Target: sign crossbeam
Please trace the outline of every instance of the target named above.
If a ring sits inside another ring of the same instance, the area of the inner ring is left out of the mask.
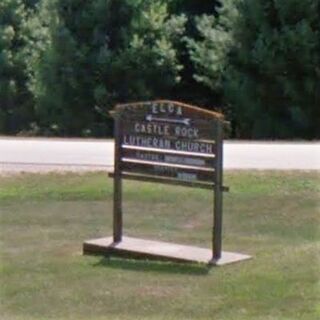
[[[194,156],[204,158],[214,158],[216,157],[215,154],[208,154],[192,152],[179,151],[175,150],[165,149],[161,149],[142,147],[126,145],[122,145],[122,149],[126,150],[126,149],[130,150],[141,151],[147,151],[157,153],[165,153],[178,155],[187,156]]]
[[[216,171],[215,170],[214,168],[202,167],[188,165],[176,164],[165,162],[146,161],[128,158],[122,158],[121,162],[127,163],[140,164],[148,166],[158,166],[171,168],[184,169],[188,169],[197,171],[212,172],[212,173]]]

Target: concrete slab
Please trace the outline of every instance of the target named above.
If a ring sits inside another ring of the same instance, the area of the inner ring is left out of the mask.
[[[107,238],[102,238],[85,241],[83,244],[83,254],[110,255],[114,255],[126,257],[138,258],[179,262],[184,262],[203,263],[218,266],[220,266],[245,260],[252,258],[248,255],[230,252],[222,252],[222,258],[216,261],[212,259],[212,251],[209,249],[183,245],[159,241],[154,241],[127,237],[123,237],[122,241],[118,243],[114,243],[112,237],[105,237]]]

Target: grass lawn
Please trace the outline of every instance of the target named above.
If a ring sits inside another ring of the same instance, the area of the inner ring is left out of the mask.
[[[82,240],[112,235],[112,184],[105,173],[32,175],[26,174],[9,177],[0,177],[0,207],[1,223],[0,316],[1,320],[40,319],[91,319],[95,320],[110,319],[184,319],[286,320],[297,319],[320,320],[320,276],[319,272],[320,238],[320,179],[319,172],[226,172],[225,184],[231,186],[231,193],[225,194],[223,250],[251,254],[255,259],[224,267],[208,269],[206,266],[142,261],[86,256],[81,255]],[[205,190],[192,189],[134,182],[125,182],[124,207],[125,235],[210,247],[212,212],[212,193]]]

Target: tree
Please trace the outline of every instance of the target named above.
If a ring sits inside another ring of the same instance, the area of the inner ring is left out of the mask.
[[[31,59],[30,78],[30,87],[35,97],[38,124],[42,132],[47,135],[77,135],[86,123],[92,123],[92,113],[90,109],[90,94],[92,87],[89,67],[86,55],[89,51],[77,36],[86,28],[85,22],[90,18],[81,14],[87,9],[85,5],[81,6],[81,1],[49,1],[42,1],[30,25],[35,29],[33,50],[30,54]],[[83,34],[83,38],[87,38],[89,34]]]
[[[196,38],[187,38],[187,46],[191,61],[194,67],[193,77],[195,81],[205,86],[214,94],[215,102],[219,102],[220,111],[224,112],[228,118],[232,110],[224,105],[224,93],[223,87],[225,71],[228,61],[228,55],[233,43],[232,33],[233,25],[237,15],[237,11],[235,7],[235,0],[225,0],[222,7],[217,8],[217,14],[203,14],[195,18],[195,24],[198,35]]]
[[[152,98],[156,96],[164,96],[179,79],[178,75],[180,67],[177,60],[173,42],[179,40],[178,35],[183,32],[184,18],[169,17],[166,4],[161,1],[105,0],[55,0],[42,4],[40,18],[43,28],[48,31],[48,36],[44,38],[45,49],[41,48],[34,54],[31,86],[36,99],[36,108],[40,121],[40,126],[49,133],[64,135],[104,135],[111,132],[110,120],[106,112],[118,102]]]
[[[172,88],[180,80],[179,73],[182,67],[178,62],[177,55],[174,44],[179,42],[179,37],[184,31],[185,18],[183,16],[177,17],[175,16],[169,17],[167,6],[161,1],[142,1],[132,8],[133,9],[131,22],[127,28],[127,37],[121,47],[117,48],[113,55],[105,55],[104,66],[100,69],[100,73],[103,80],[101,81],[109,91],[107,100],[122,101],[145,99],[152,99],[158,97],[164,97],[169,95]]]
[[[27,44],[25,31],[27,16],[26,8],[21,0],[2,0],[0,3],[0,133],[15,133],[27,127],[31,121],[33,117],[32,98],[27,87],[27,78],[25,53],[24,49]]]
[[[218,11],[219,15],[217,16],[204,14],[196,18],[196,27],[199,34],[199,39],[197,40],[191,38],[187,39],[188,48],[191,59],[195,66],[194,78],[199,82],[204,84],[213,90],[221,93],[222,89],[224,71],[228,63],[228,55],[233,43],[232,33],[233,23],[237,15],[237,11],[235,7],[234,0],[226,0],[222,8]]]
[[[208,107],[208,106],[219,105],[221,101],[221,96],[220,92],[214,91],[205,86],[202,82],[196,81],[194,76],[197,71],[197,67],[194,62],[189,46],[190,42],[200,42],[202,38],[201,32],[198,29],[198,21],[201,16],[204,15],[212,17],[217,17],[219,13],[220,1],[210,0],[170,0],[170,12],[179,15],[184,14],[187,19],[184,40],[177,48],[178,56],[179,60],[183,66],[181,74],[181,83],[176,87],[173,94],[176,99]]]
[[[270,138],[287,138],[292,137],[309,138],[320,137],[320,129],[319,125],[320,113],[320,6],[319,0],[307,0],[302,2],[297,0],[283,1],[276,0],[267,2],[260,0],[247,0],[239,3],[239,17],[236,21],[233,30],[234,43],[230,55],[230,66],[227,71],[226,84],[226,93],[228,101],[232,103],[239,132],[245,137]]]
[[[213,90],[222,89],[224,94],[225,102],[230,108],[230,116],[233,122],[236,136],[246,138],[314,138],[320,136],[320,128],[318,124],[320,117],[320,7],[319,0],[307,0],[303,2],[296,0],[281,1],[277,0],[270,1],[256,0],[230,0],[225,2],[218,18],[204,16],[198,20],[198,28],[204,40],[196,42],[189,41],[189,46],[192,58],[197,68],[196,79],[205,84]]]

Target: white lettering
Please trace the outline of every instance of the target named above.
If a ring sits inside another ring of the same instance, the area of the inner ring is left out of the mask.
[[[155,103],[151,105],[151,110],[152,114],[165,114],[182,116],[183,115],[182,108],[181,106],[175,106],[175,105],[171,103],[165,104],[167,103],[157,104]]]
[[[189,138],[190,139],[194,138],[198,138],[199,134],[199,130],[197,128],[191,127],[176,126],[175,129],[175,135],[179,137]]]
[[[159,155],[155,154],[149,153],[136,152],[136,158],[141,160],[154,161],[159,162],[160,160],[160,159]]]
[[[168,112],[172,114],[175,112],[175,106],[174,105],[170,103],[169,105],[168,103]]]
[[[156,104],[152,104],[152,113],[154,114],[158,114],[158,107],[157,109],[158,105]]]
[[[123,140],[123,145],[128,145],[153,148],[168,149],[180,151],[198,153],[213,154],[214,152],[212,144],[204,142],[198,142],[179,140],[172,140],[161,137],[151,137],[153,136],[148,137],[136,135],[124,135]]]
[[[160,104],[159,107],[160,114],[161,113],[165,113],[169,110],[167,109],[166,109],[164,104]]]
[[[169,125],[158,124],[154,123],[147,124],[136,122],[134,126],[134,132],[137,133],[143,133],[152,135],[169,136],[170,134],[170,129]]]
[[[182,151],[190,152],[199,153],[213,154],[213,146],[210,144],[203,142],[194,142],[177,140],[175,143],[175,150]]]
[[[123,142],[124,145],[128,145],[141,147],[156,148],[166,149],[170,149],[172,148],[170,140],[162,138],[151,137],[147,137],[130,135],[124,135]]]

